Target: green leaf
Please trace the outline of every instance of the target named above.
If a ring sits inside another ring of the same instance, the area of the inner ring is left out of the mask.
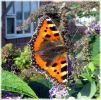
[[[81,98],[85,98],[88,99],[86,98],[90,99],[95,95],[97,88],[96,90],[96,86],[95,81],[91,81],[93,82],[88,83],[85,85],[84,86],[78,94],[77,96],[79,100]]]
[[[92,11],[91,10],[90,15],[95,17],[100,14],[99,13],[98,11]]]
[[[81,5],[77,3],[75,3],[71,6],[73,7],[70,7],[70,10],[74,10],[81,7]]]
[[[92,58],[92,62],[97,65],[99,66],[100,54],[97,54],[96,56]]]
[[[93,81],[89,84],[91,84],[90,93],[89,97],[92,98],[95,94],[97,90],[97,88],[95,82],[96,81]]]
[[[99,62],[100,56],[99,58],[100,54],[100,40],[99,35],[93,35],[89,38],[91,39],[90,42],[91,54],[91,58],[92,62],[98,66],[99,66]]]
[[[75,15],[73,14],[68,14],[67,19],[71,19],[75,18]]]
[[[100,100],[100,96],[98,96],[96,100]]]
[[[83,11],[79,11],[78,10],[77,15],[81,17],[82,15],[83,17]]]
[[[95,69],[95,68],[94,64],[92,63],[94,62],[90,62],[88,65],[88,67],[93,73]]]
[[[10,72],[3,70],[2,73],[2,83],[1,88],[2,90],[6,90],[10,91],[15,92],[29,96],[33,98],[38,98],[34,92],[27,84],[28,83],[26,83],[17,76],[14,74]]]
[[[95,40],[95,42],[91,44],[91,48],[92,48],[91,52],[92,58],[91,56],[92,60],[94,56],[95,57],[98,53],[99,55],[100,49],[100,48],[99,44],[100,46],[99,42],[100,44],[99,40],[100,42],[99,35],[96,35],[95,38],[94,42]],[[93,40],[92,39],[92,41],[93,41]]]
[[[31,85],[31,88],[35,91],[39,98],[49,98],[49,89],[51,89],[52,85],[49,80],[43,79],[45,80],[40,79],[42,80],[36,79],[38,80],[30,81],[28,83],[30,87]]]
[[[49,82],[51,81],[45,80],[36,80],[37,82],[42,84],[49,88],[53,87],[51,86],[53,85]]]
[[[13,50],[13,44],[11,43],[6,44],[3,48],[7,48],[6,49],[10,51],[8,52],[12,52]]]
[[[89,80],[91,83],[92,79],[92,78],[90,74],[88,73],[82,73],[81,76],[87,80]]]

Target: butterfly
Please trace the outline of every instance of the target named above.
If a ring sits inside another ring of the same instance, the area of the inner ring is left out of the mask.
[[[68,63],[67,54],[67,47],[64,42],[62,37],[56,26],[52,20],[49,16],[45,15],[46,16],[42,16],[39,20],[39,23],[35,33],[32,37],[30,41],[29,40],[30,49],[31,47],[32,57],[32,62],[33,66],[36,66],[37,68],[42,70],[43,71],[52,78],[56,80],[57,82],[61,83],[65,83],[67,80],[67,75],[68,73],[67,68],[68,64],[67,61]]]

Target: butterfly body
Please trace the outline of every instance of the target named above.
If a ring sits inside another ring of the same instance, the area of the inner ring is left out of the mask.
[[[41,21],[38,27],[37,35],[33,35],[33,36],[30,42],[29,43],[31,47],[32,55],[32,61],[36,63],[34,64],[37,64],[40,69],[44,71],[50,76],[55,79],[60,83],[62,83],[66,81],[67,79],[67,72],[68,74],[67,69],[67,46],[65,45],[61,35],[57,29],[56,26],[48,16],[47,16],[40,18]]]

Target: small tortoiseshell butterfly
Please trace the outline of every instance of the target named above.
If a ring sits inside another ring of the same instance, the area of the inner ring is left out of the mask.
[[[31,48],[32,54],[32,64],[37,67],[38,65],[38,69],[39,68],[45,72],[50,76],[56,80],[60,83],[63,83],[67,81],[67,67],[68,63],[67,58],[67,46],[66,46],[60,33],[57,29],[56,26],[51,19],[47,16],[44,16],[40,18],[39,24],[36,30],[37,30],[35,36],[34,34],[32,38],[29,43],[29,44]]]

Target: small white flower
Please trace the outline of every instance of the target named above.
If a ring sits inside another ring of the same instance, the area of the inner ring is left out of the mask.
[[[94,8],[90,11],[98,11],[96,10],[98,9]]]
[[[66,100],[77,100],[73,97],[70,97]]]

